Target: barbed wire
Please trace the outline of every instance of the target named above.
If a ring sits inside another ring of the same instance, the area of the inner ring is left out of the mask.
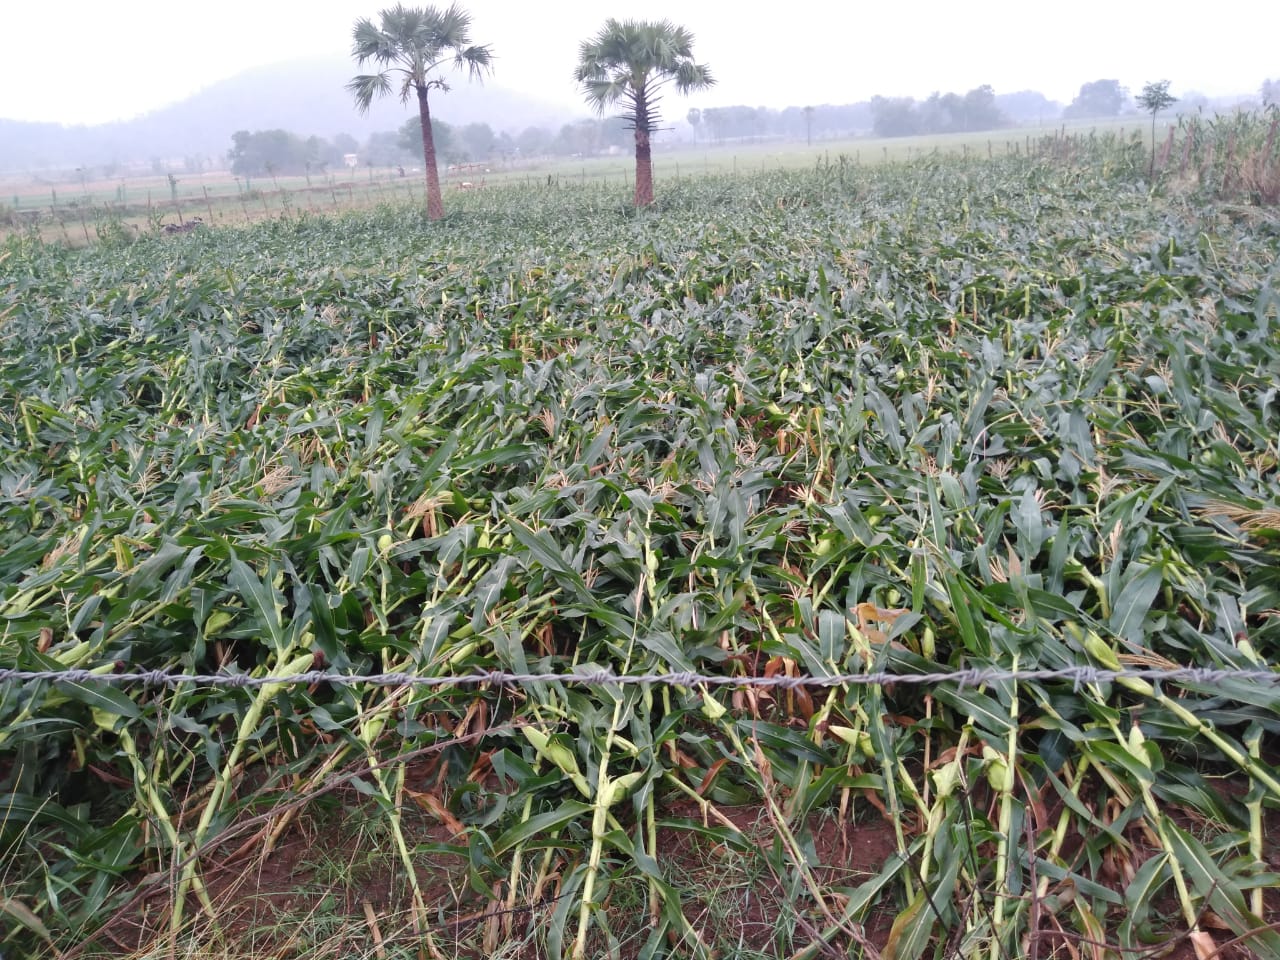
[[[560,684],[594,687],[646,685],[677,687],[723,687],[791,690],[810,687],[918,685],[937,686],[953,683],[962,688],[1005,682],[1070,681],[1075,686],[1123,681],[1214,683],[1241,681],[1273,686],[1280,684],[1280,672],[1264,669],[1180,667],[1100,669],[1090,666],[1011,670],[991,666],[942,672],[894,673],[881,671],[821,676],[745,676],[711,675],[690,671],[636,674],[617,674],[606,668],[585,668],[567,673],[516,673],[499,670],[484,670],[462,675],[430,676],[400,672],[361,675],[314,671],[283,675],[252,676],[244,673],[188,674],[159,670],[111,673],[75,668],[58,671],[34,671],[0,668],[0,682],[34,683],[43,681],[116,686],[134,684],[169,687],[187,685],[250,689],[276,685],[305,686],[325,683],[338,686],[426,687],[525,686]]]

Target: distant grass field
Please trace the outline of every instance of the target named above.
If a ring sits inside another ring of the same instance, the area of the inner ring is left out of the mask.
[[[0,177],[0,237],[33,229],[45,240],[58,240],[71,245],[90,245],[120,229],[135,235],[155,231],[162,225],[196,218],[213,225],[243,224],[301,212],[322,213],[369,209],[383,203],[423,202],[424,188],[422,170],[360,167],[304,176],[233,177],[227,170],[178,174],[175,192],[164,173],[82,181],[67,173]],[[765,172],[843,162],[871,166],[887,162],[905,162],[931,155],[994,158],[1028,150],[1033,142],[1064,129],[1069,133],[1126,133],[1150,142],[1150,126],[1137,117],[1122,121],[938,136],[820,140],[811,144],[777,141],[687,144],[659,150],[655,155],[655,175],[660,182],[707,174]],[[579,158],[542,158],[531,162],[509,163],[495,160],[481,168],[452,172],[442,163],[440,173],[447,200],[465,181],[480,189],[501,185],[551,186],[579,183],[629,184],[634,176],[634,158],[625,151],[614,155]],[[1161,122],[1156,139],[1167,135],[1168,124]]]

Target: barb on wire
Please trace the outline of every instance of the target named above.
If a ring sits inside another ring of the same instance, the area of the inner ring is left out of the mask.
[[[620,675],[606,669],[585,669],[569,673],[531,674],[492,670],[452,676],[425,676],[399,672],[372,674],[342,674],[325,671],[311,671],[287,675],[252,676],[245,674],[184,674],[159,670],[103,674],[85,669],[34,671],[0,668],[0,683],[10,681],[29,683],[44,681],[81,684],[167,686],[187,685],[253,689],[271,685],[307,686],[322,683],[341,686],[444,687],[564,684],[589,687],[643,685],[679,687],[714,687],[792,689],[814,687],[914,685],[933,686],[954,683],[963,688],[992,683],[1067,680],[1076,685],[1113,682],[1127,679],[1214,684],[1234,680],[1266,685],[1280,684],[1280,672],[1262,669],[1252,670],[1192,667],[1099,669],[1088,665],[1061,668],[1013,670],[987,667],[940,672],[904,673],[874,672],[820,676],[738,676],[701,674],[694,671]]]

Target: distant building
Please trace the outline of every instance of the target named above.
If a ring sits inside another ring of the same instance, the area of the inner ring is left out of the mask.
[[[343,163],[347,168],[354,169],[358,166],[358,154],[352,153],[347,153],[343,155]]]

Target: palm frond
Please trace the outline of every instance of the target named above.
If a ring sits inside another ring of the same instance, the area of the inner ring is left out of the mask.
[[[436,41],[440,47],[461,48],[466,47],[470,41],[470,34],[471,16],[457,4],[452,4],[449,8],[439,15],[437,21],[433,24]]]
[[[419,87],[428,85],[424,78],[420,80],[420,71],[404,70],[399,94],[399,98],[402,104],[407,104],[412,96],[415,95]]]
[[[376,60],[381,63],[386,64],[394,58],[394,50],[390,37],[366,18],[358,20],[353,30],[353,42],[352,55],[357,61],[358,65],[363,66],[368,60]]]
[[[681,93],[685,93],[708,88],[714,85],[715,81],[708,66],[704,64],[696,64],[691,61],[683,61],[676,72],[675,79],[677,88]]]
[[[595,69],[606,69],[610,65],[616,65],[628,60],[632,52],[629,48],[629,39],[632,34],[627,25],[611,17],[595,37],[580,43],[580,60],[584,65],[593,64]]]
[[[367,113],[373,101],[376,97],[385,95],[391,91],[391,86],[389,75],[385,72],[375,74],[358,75],[346,84],[346,89],[353,94],[358,111],[362,114]]]
[[[482,82],[485,75],[492,73],[494,56],[488,46],[473,45],[465,48],[458,48],[454,60],[455,67],[459,69],[465,68],[470,79]]]
[[[693,33],[667,20],[654,21],[618,20],[610,17],[597,35],[582,42],[579,48],[579,59],[573,78],[582,86],[585,99],[598,111],[622,98],[624,89],[631,91],[633,101],[653,102],[652,91],[673,80],[681,93],[707,88],[715,82],[707,65],[695,63],[692,57]],[[628,119],[636,120],[634,112]]]
[[[407,8],[400,4],[393,8],[381,11],[381,23],[383,32],[393,39],[397,47],[403,50],[414,49],[422,45],[420,38],[429,25],[429,11],[413,8]]]
[[[627,96],[631,91],[630,85],[612,78],[585,82],[584,86],[586,100],[599,114],[603,114],[608,107]]]
[[[672,36],[672,42],[676,50],[677,55],[683,57],[692,57],[693,33],[684,27],[673,25],[668,21],[664,21]]]
[[[587,60],[585,54],[574,71],[574,80],[580,83],[603,79],[608,76],[608,71],[599,60]]]
[[[381,10],[377,25],[370,18],[361,18],[354,24],[352,55],[361,66],[370,60],[404,75],[398,91],[402,102],[408,102],[413,94],[432,89],[448,90],[446,82],[431,77],[433,70],[448,63],[459,69],[467,69],[470,79],[479,80],[492,69],[493,55],[491,47],[470,44],[471,16],[456,3],[442,10],[433,6],[418,8],[397,3],[394,7]],[[393,87],[385,68],[380,74],[357,77],[347,85],[362,113],[368,110],[373,98],[391,93]]]

